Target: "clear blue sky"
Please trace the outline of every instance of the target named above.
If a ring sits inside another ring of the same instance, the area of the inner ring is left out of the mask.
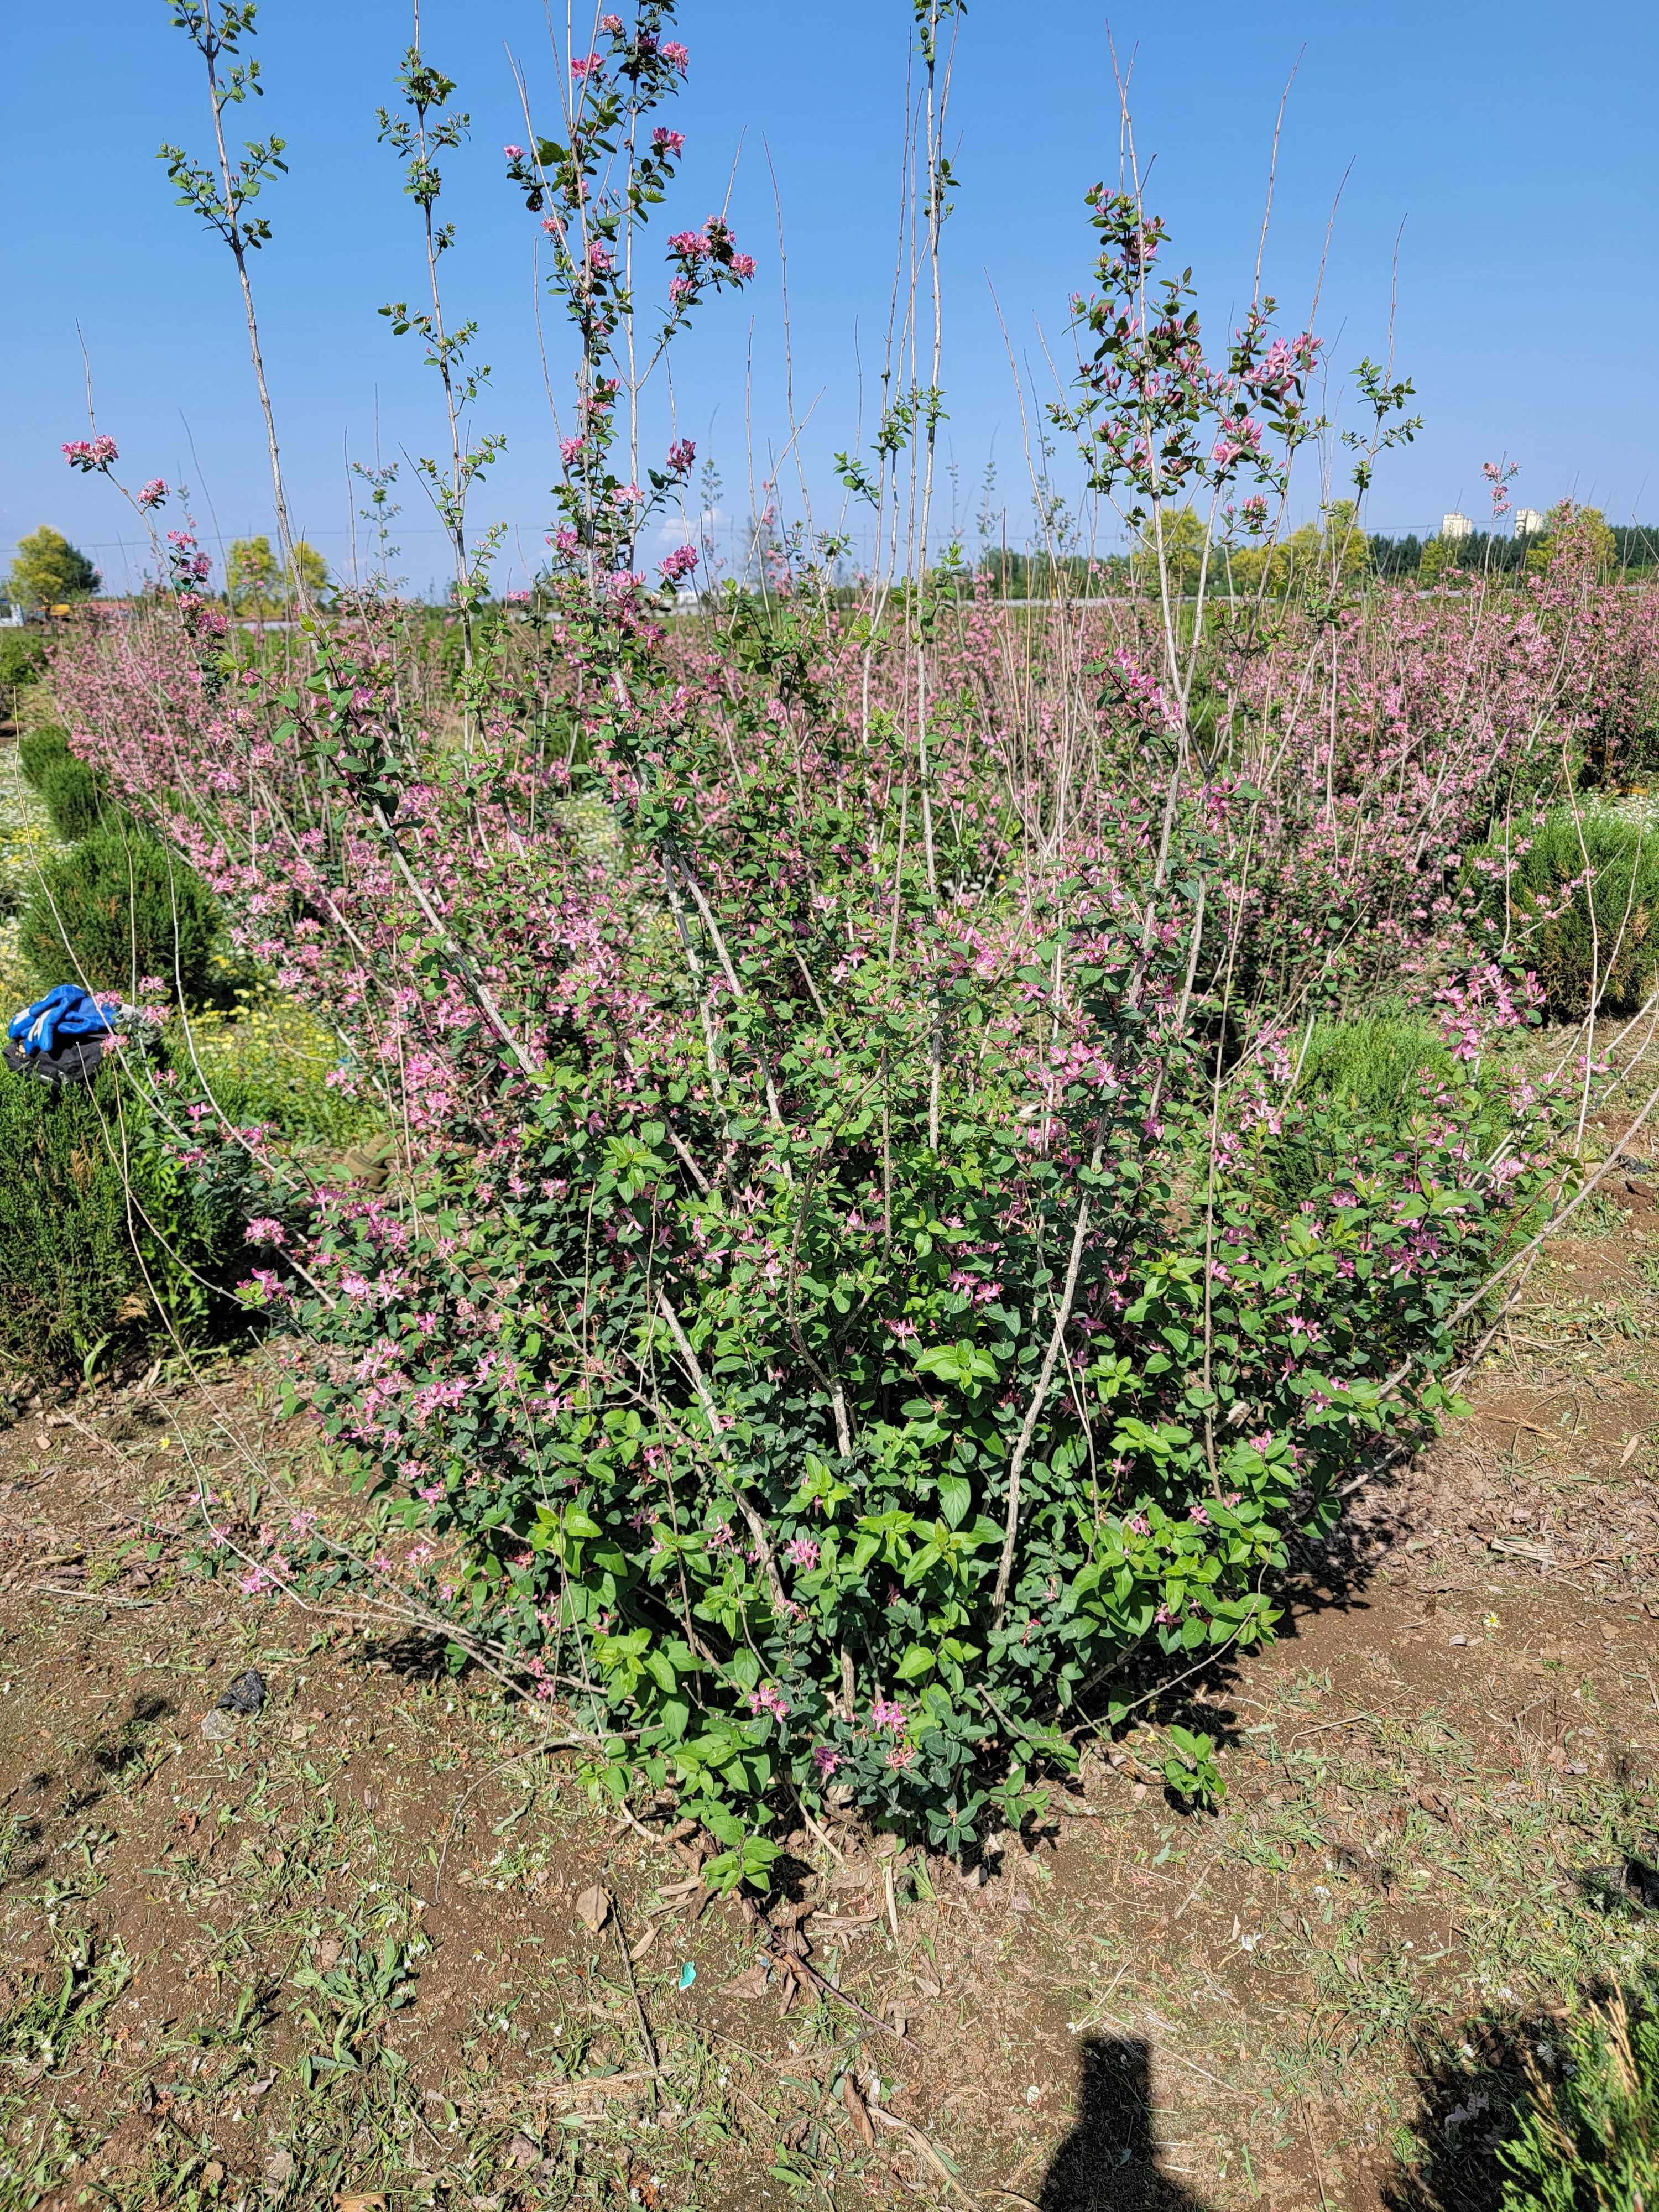
[[[1502,454],[1521,464],[1516,501],[1541,507],[1570,491],[1622,521],[1659,514],[1652,453],[1659,369],[1652,105],[1659,79],[1659,14],[1622,0],[1407,0],[1384,12],[1337,0],[1249,10],[1197,0],[1176,9],[1131,0],[1109,17],[1121,53],[1133,53],[1137,135],[1180,260],[1193,263],[1209,328],[1218,333],[1249,289],[1273,116],[1283,82],[1302,53],[1285,126],[1267,274],[1294,328],[1304,322],[1333,200],[1345,173],[1319,321],[1340,370],[1386,345],[1390,260],[1402,220],[1395,362],[1416,383],[1426,430],[1381,477],[1370,510],[1376,527],[1431,526],[1447,507],[1481,514],[1480,462]],[[58,447],[85,429],[77,318],[92,360],[100,428],[117,435],[133,475],[186,479],[207,541],[270,528],[263,452],[229,257],[173,204],[156,143],[207,139],[198,66],[161,0],[81,0],[9,11],[0,102],[5,341],[0,358],[0,564],[19,533],[48,520],[89,548],[116,585],[133,524],[106,487],[70,476]],[[734,159],[733,222],[762,273],[742,302],[720,301],[675,357],[678,422],[721,466],[730,513],[747,508],[750,458],[783,443],[782,324],[769,147],[786,232],[799,447],[822,521],[834,514],[830,456],[854,438],[857,355],[876,361],[892,264],[911,14],[908,0],[681,0],[692,76],[674,118],[690,141],[677,216],[693,224],[721,203]],[[345,450],[368,458],[378,406],[383,453],[435,451],[441,431],[430,379],[374,311],[419,285],[415,215],[373,125],[409,33],[401,0],[263,0],[258,46],[269,92],[246,126],[287,137],[292,172],[265,202],[277,234],[255,267],[298,524],[334,562],[346,548]],[[993,452],[1014,540],[1029,527],[1019,410],[991,287],[1018,352],[1043,379],[1041,334],[1062,349],[1068,293],[1087,281],[1090,240],[1081,195],[1116,165],[1117,120],[1103,9],[1080,0],[971,0],[958,51],[951,125],[961,186],[948,235],[947,438],[969,514]],[[501,178],[501,143],[524,137],[507,50],[546,95],[552,74],[541,0],[425,0],[426,52],[460,81],[475,138],[448,171],[460,243],[445,265],[452,309],[478,317],[495,382],[477,418],[509,441],[475,516],[508,523],[520,569],[538,552],[556,466],[532,315],[530,222]],[[422,587],[441,567],[417,490],[404,485],[404,568]],[[566,379],[562,332],[549,323],[556,386]]]

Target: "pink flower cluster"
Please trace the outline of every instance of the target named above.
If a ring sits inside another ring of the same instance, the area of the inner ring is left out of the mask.
[[[70,465],[85,472],[105,471],[119,458],[116,442],[110,436],[100,434],[89,441],[76,441],[64,443],[62,452]]]

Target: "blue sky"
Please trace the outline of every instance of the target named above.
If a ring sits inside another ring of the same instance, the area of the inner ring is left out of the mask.
[[[1407,0],[1385,12],[1327,1],[1247,11],[1204,0],[1170,7],[971,0],[958,46],[950,133],[961,185],[947,237],[946,443],[969,517],[989,458],[1013,541],[1029,530],[1029,482],[1010,343],[1040,403],[1091,253],[1082,193],[1116,167],[1117,115],[1107,33],[1133,62],[1137,137],[1179,262],[1192,262],[1208,328],[1218,335],[1249,293],[1274,111],[1294,65],[1266,270],[1293,329],[1304,325],[1340,186],[1317,327],[1329,340],[1334,409],[1346,371],[1387,345],[1391,262],[1402,222],[1395,352],[1427,422],[1415,447],[1384,465],[1370,509],[1376,527],[1431,526],[1448,507],[1481,514],[1480,462],[1519,461],[1516,501],[1541,507],[1570,491],[1623,521],[1659,514],[1652,451],[1659,356],[1651,97],[1659,76],[1659,15],[1607,0],[1565,9],[1535,0]],[[89,548],[113,585],[137,533],[108,487],[70,476],[58,447],[86,430],[78,320],[91,360],[100,428],[118,436],[132,476],[186,480],[206,543],[271,526],[262,444],[229,257],[173,204],[156,143],[207,138],[198,66],[161,0],[82,0],[10,13],[0,143],[6,340],[0,362],[0,563],[17,534],[47,520]],[[690,143],[674,217],[694,224],[725,199],[761,274],[741,301],[720,301],[674,356],[676,425],[717,461],[732,516],[788,437],[774,170],[784,228],[799,452],[819,523],[836,519],[831,457],[855,434],[858,366],[878,362],[894,256],[911,14],[908,0],[681,0],[692,75],[673,118]],[[349,543],[346,458],[388,457],[437,451],[442,430],[431,378],[375,311],[419,284],[416,220],[374,127],[410,29],[398,0],[264,0],[258,46],[269,94],[245,126],[287,137],[291,171],[265,201],[276,236],[256,265],[269,362],[298,524],[337,566]],[[424,0],[425,50],[459,81],[475,136],[447,173],[459,244],[445,267],[452,312],[477,316],[495,379],[477,419],[509,441],[474,514],[507,523],[513,567],[537,558],[557,467],[535,327],[531,223],[501,179],[501,143],[525,137],[507,53],[521,58],[548,128],[553,76],[542,0]],[[406,481],[400,567],[422,587],[441,568],[431,517]],[[562,331],[546,322],[555,391],[568,375]]]

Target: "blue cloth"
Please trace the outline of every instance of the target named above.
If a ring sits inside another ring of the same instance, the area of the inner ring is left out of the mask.
[[[111,1033],[111,1025],[92,996],[79,987],[67,984],[58,986],[44,998],[18,1013],[9,1024],[9,1037],[22,1041],[24,1050],[30,1054],[52,1051],[58,1039],[76,1039]]]

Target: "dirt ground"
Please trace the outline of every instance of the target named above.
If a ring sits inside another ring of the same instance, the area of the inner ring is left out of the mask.
[[[269,1518],[315,1481],[303,1437],[278,1425],[262,1363],[21,1408],[0,1440],[0,2212],[44,2207],[525,2208],[1039,2207],[1041,2212],[1297,2212],[1495,2206],[1492,2154],[1523,2057],[1577,1992],[1659,1965],[1659,1216],[1638,1161],[1552,1247],[1469,1389],[1474,1412],[1406,1472],[1361,1493],[1349,1523],[1295,1578],[1281,1640],[1163,1707],[1220,1738],[1229,1792],[1218,1816],[1182,1814],[1140,1763],[1152,1734],[1097,1752],[1044,1832],[1007,1843],[976,1877],[841,1830],[796,1838],[788,1905],[767,1929],[701,1891],[693,1850],[591,1803],[566,1753],[537,1753],[534,1716],[441,1670],[418,1640],[388,1646],[199,1571],[198,1480]],[[256,1714],[215,1705],[252,1668],[267,1689]]]

